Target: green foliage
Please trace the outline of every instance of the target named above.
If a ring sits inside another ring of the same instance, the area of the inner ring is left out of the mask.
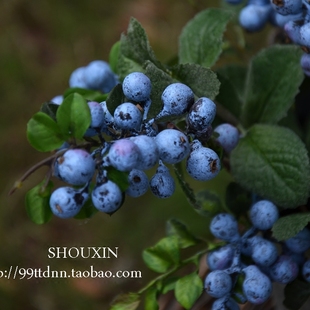
[[[101,102],[107,99],[107,94],[104,94],[99,91],[87,89],[79,88],[73,87],[75,88],[70,88],[66,90],[64,94],[64,98],[67,98],[68,96],[73,94],[76,93],[82,96],[84,99],[92,101]]]
[[[127,294],[125,294],[118,296],[116,300],[113,303],[110,309],[111,310],[134,310],[138,307],[140,302],[139,298],[140,298],[139,294],[131,293]]]

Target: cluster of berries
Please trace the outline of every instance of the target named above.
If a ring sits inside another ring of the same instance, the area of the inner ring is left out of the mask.
[[[307,0],[249,0],[246,6],[240,11],[239,18],[239,22],[242,27],[248,31],[253,32],[261,30],[269,21],[273,25],[284,29],[288,37],[293,43],[301,46],[304,52],[301,58],[300,63],[305,75],[310,76],[310,2]],[[242,0],[225,0],[229,3],[234,4],[238,4],[242,2]]]
[[[155,118],[148,119],[147,115],[151,104],[151,82],[148,76],[140,72],[133,72],[125,77],[122,83],[122,90],[125,97],[125,102],[120,102],[113,114],[109,112],[106,101],[100,102],[88,101],[91,117],[91,124],[84,136],[89,137],[99,136],[101,146],[89,152],[82,148],[73,148],[65,144],[59,151],[59,155],[54,162],[53,171],[54,175],[71,186],[57,188],[52,194],[50,200],[50,207],[55,215],[62,218],[74,217],[81,209],[90,196],[93,206],[103,212],[111,214],[120,208],[126,195],[133,197],[138,197],[146,193],[149,188],[155,196],[162,198],[168,198],[175,192],[175,182],[166,164],[176,164],[186,160],[186,169],[190,176],[197,180],[204,181],[210,180],[218,174],[221,168],[221,161],[217,153],[210,148],[203,145],[211,138],[213,131],[218,132],[214,140],[228,153],[237,145],[239,138],[239,133],[236,127],[229,124],[222,124],[213,130],[211,125],[216,115],[216,104],[208,98],[203,97],[196,100],[193,91],[185,84],[176,82],[168,85],[161,94],[162,108]],[[88,66],[79,68],[73,72],[70,78],[70,87],[80,87],[104,91],[111,90],[117,81],[117,77],[113,74],[108,64],[102,61],[93,61]],[[109,179],[108,171],[110,167],[128,175],[128,186],[125,190],[121,190],[118,184]],[[175,126],[169,126],[160,120],[169,116],[183,117],[186,121],[186,128],[184,132]],[[145,171],[157,166],[157,170],[149,180]],[[58,96],[51,100],[57,104],[62,104],[62,98]],[[94,189],[90,190],[90,185],[94,175],[96,180]],[[81,188],[72,188],[76,186]]]
[[[270,236],[270,230],[279,217],[278,209],[271,201],[265,200],[259,200],[251,206],[249,213],[249,217],[253,226],[241,236],[238,231],[238,223],[234,216],[227,213],[221,213],[214,217],[210,225],[211,233],[217,238],[228,242],[227,244],[209,252],[207,258],[207,262],[208,266],[211,271],[207,276],[205,280],[205,288],[208,294],[219,299],[214,302],[212,310],[225,309],[240,309],[235,299],[240,303],[249,302],[255,304],[260,304],[266,301],[270,296],[272,292],[272,282],[287,284],[296,279],[300,274],[306,281],[310,282],[310,260],[305,259],[305,253],[310,247],[310,230],[306,227],[293,237],[281,243],[276,243]],[[242,293],[240,293],[238,286],[242,282]]]

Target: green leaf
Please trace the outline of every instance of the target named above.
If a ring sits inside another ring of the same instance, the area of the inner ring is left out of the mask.
[[[293,214],[279,218],[276,222],[272,228],[273,236],[279,241],[287,240],[288,239],[293,237],[305,227],[307,226],[307,225],[310,221],[310,212],[306,212],[308,213],[299,213]]]
[[[226,66],[216,71],[220,84],[220,89],[219,93],[216,98],[219,103],[230,111],[235,117],[239,118],[240,116],[244,98],[243,97],[244,90],[244,86],[246,78],[247,68],[239,65],[234,64],[232,65]]]
[[[158,310],[159,308],[159,306],[157,300],[157,288],[153,286],[146,291],[146,293],[144,307],[145,310]]]
[[[111,166],[105,168],[105,169],[107,172],[107,176],[109,180],[117,184],[122,192],[126,191],[129,185],[128,178],[129,172],[123,172],[118,170]]]
[[[125,96],[123,92],[122,86],[121,84],[117,84],[111,91],[108,96],[106,100],[107,108],[111,115],[113,115],[116,108],[125,101]]]
[[[43,103],[40,109],[40,112],[42,112],[46,114],[51,117],[55,122],[56,120],[56,116],[57,110],[59,106],[59,105],[56,104],[50,101]]]
[[[251,205],[252,201],[252,196],[250,192],[246,190],[237,183],[233,182],[232,182],[227,186],[226,190],[226,194],[225,197],[226,205],[231,212],[238,217],[243,215],[243,214],[247,212]]]
[[[154,63],[157,67],[161,67],[160,62],[156,58],[154,53],[150,45],[145,31],[139,22],[135,18],[131,18],[127,31],[127,34],[122,34],[120,41],[120,52],[118,61],[117,72],[121,80],[125,78],[125,76],[134,71],[144,72],[143,67],[144,63],[149,60]]]
[[[161,100],[161,96],[165,88],[169,85],[174,82],[174,81],[171,76],[161,69],[159,68],[151,62],[147,60],[144,66],[145,70],[145,74],[150,78],[152,84],[151,95],[151,104],[150,109],[148,113],[148,119],[154,118],[162,109],[163,104]]]
[[[99,102],[105,101],[108,95],[96,90],[87,89],[81,88],[70,88],[66,90],[64,94],[64,98],[66,98],[71,95],[75,93],[80,94],[84,99],[92,101]]]
[[[297,279],[292,282],[286,285],[284,289],[284,293],[285,297],[283,304],[289,309],[292,310],[296,310],[300,309],[310,296],[310,283],[305,282],[298,279]]]
[[[186,24],[181,33],[179,40],[179,63],[194,63],[206,67],[211,67],[217,60],[222,51],[222,37],[228,22],[232,16],[231,12],[215,8],[211,8],[198,13],[195,17]]]
[[[74,218],[77,219],[85,219],[90,218],[99,211],[93,206],[91,198],[89,198],[83,206],[81,210],[79,212]]]
[[[167,271],[171,266],[179,263],[180,257],[179,249],[178,244],[178,238],[175,236],[170,236],[162,239],[154,246],[146,249],[142,252],[143,259],[147,266],[152,270],[159,273],[163,273]]]
[[[219,94],[220,83],[215,73],[211,70],[197,64],[181,64],[172,68],[173,74],[183,83],[190,87],[195,94],[199,97],[206,97],[212,100]]]
[[[127,293],[129,294],[125,294],[117,296],[116,300],[113,302],[110,308],[110,310],[133,310],[137,309],[140,303],[140,295],[135,293]]]
[[[310,184],[309,169],[309,160],[306,149],[303,143],[295,133],[289,129],[280,126],[257,124],[250,129],[244,138],[241,138],[237,146],[231,153],[231,172],[237,183],[238,183],[246,189],[266,199],[269,199],[280,207],[287,208],[294,208],[306,202],[309,195]]]
[[[91,119],[90,110],[86,101],[79,93],[74,93],[66,97],[58,109],[56,116],[59,126],[64,134],[71,136],[78,139],[81,139],[91,123]]]
[[[202,281],[196,272],[188,275],[179,279],[176,284],[175,291],[175,296],[178,302],[186,309],[191,309],[195,302],[203,292],[203,285]]]
[[[286,115],[290,107],[294,103],[294,98],[299,91],[299,87],[304,79],[304,75],[300,65],[300,59],[302,52],[299,47],[291,45],[275,45],[263,50],[253,58],[249,66],[245,88],[244,101],[241,118],[242,122],[245,127],[249,127],[256,123],[262,123],[275,124]]]
[[[167,223],[166,228],[168,236],[173,235],[177,236],[179,243],[180,248],[186,248],[197,244],[201,241],[197,238],[191,233],[189,231],[185,225],[183,223],[176,219],[170,219]]]
[[[46,152],[54,150],[60,147],[67,138],[67,136],[62,133],[57,123],[50,117],[46,113],[42,112],[37,112],[29,121],[27,124],[27,137],[30,144],[37,150],[42,152]]]
[[[42,224],[46,223],[50,220],[52,216],[52,212],[50,208],[49,202],[51,191],[53,187],[53,183],[50,181],[44,189],[43,187],[45,180],[27,192],[25,199],[26,210],[29,217],[34,223],[38,224]]]
[[[117,72],[118,62],[118,61],[120,54],[120,41],[117,41],[112,47],[109,54],[109,63],[110,67],[113,72]]]

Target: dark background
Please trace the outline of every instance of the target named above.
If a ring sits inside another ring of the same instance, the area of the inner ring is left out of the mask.
[[[97,0],[81,1],[44,0],[40,1],[13,0],[0,2],[0,145],[1,149],[0,172],[0,270],[7,270],[12,266],[45,270],[47,266],[54,270],[88,270],[91,264],[98,270],[142,270],[143,279],[48,279],[10,280],[0,277],[0,309],[107,309],[110,302],[120,293],[138,290],[156,275],[147,270],[143,263],[141,253],[144,248],[152,245],[165,234],[165,223],[170,217],[179,218],[190,227],[193,232],[203,236],[208,235],[208,222],[191,208],[179,187],[172,198],[160,200],[149,193],[141,198],[127,199],[123,207],[111,217],[105,214],[97,214],[89,220],[63,220],[54,218],[47,224],[40,226],[30,222],[24,207],[24,198],[27,191],[43,179],[47,169],[42,168],[30,177],[14,195],[8,197],[8,192],[18,178],[31,166],[49,155],[37,152],[28,143],[26,137],[26,125],[31,116],[38,111],[43,102],[63,93],[68,86],[68,79],[74,69],[96,59],[108,60],[109,50],[126,29],[131,16],[136,17],[146,30],[151,44],[160,61],[168,61],[177,53],[179,33],[188,20],[204,8],[220,5],[220,1],[170,0],[101,1]],[[77,247],[100,246],[119,247],[119,259],[86,260],[78,259],[47,259],[48,248],[54,246]],[[250,38],[246,51],[236,55],[226,54],[226,59],[245,63],[258,48],[266,45],[270,37],[269,28],[254,38],[244,34],[237,36],[240,29],[231,27],[230,31],[238,38]],[[215,181],[207,184],[192,181],[192,186],[197,190],[210,187],[223,195],[228,178],[224,170]],[[236,40],[234,44],[241,48],[243,43]]]

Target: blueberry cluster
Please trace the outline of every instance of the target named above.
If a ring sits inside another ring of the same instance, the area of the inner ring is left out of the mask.
[[[205,280],[205,289],[209,295],[219,299],[214,302],[212,309],[240,309],[235,300],[242,303],[248,301],[254,304],[260,304],[266,301],[270,296],[272,292],[272,282],[287,284],[293,281],[301,273],[305,280],[310,282],[310,260],[305,260],[305,253],[310,247],[310,230],[306,227],[295,236],[281,243],[276,243],[270,236],[270,230],[279,217],[278,209],[271,201],[265,200],[259,200],[252,205],[249,212],[249,217],[252,224],[252,227],[241,235],[239,233],[237,220],[231,214],[225,213],[221,213],[214,217],[210,225],[211,232],[216,238],[227,242],[227,244],[209,252],[207,256],[207,262],[208,266],[211,271],[207,276]],[[242,294],[235,288],[241,280],[242,286]]]
[[[296,44],[302,47],[304,53],[300,61],[301,66],[304,72],[308,76],[310,76],[310,2],[307,0],[249,0],[244,8],[240,11],[239,18],[239,22],[242,27],[248,31],[253,32],[261,30],[268,22],[275,26],[283,28],[291,41]],[[241,0],[225,0],[229,3],[234,4],[238,4],[242,2]]]
[[[50,204],[53,214],[61,218],[67,218],[77,215],[89,197],[95,209],[111,214],[120,208],[125,196],[138,197],[146,193],[149,189],[158,198],[168,198],[175,192],[175,181],[166,164],[176,164],[185,161],[188,174],[197,180],[204,181],[210,180],[218,174],[221,168],[221,161],[217,153],[206,145],[213,133],[212,124],[216,114],[216,104],[208,98],[204,97],[196,99],[193,92],[187,85],[178,82],[168,85],[161,94],[162,108],[155,118],[148,119],[147,115],[151,104],[151,93],[152,85],[148,76],[140,72],[133,72],[126,76],[121,84],[125,100],[119,104],[111,115],[106,102],[87,101],[91,116],[91,124],[84,135],[86,139],[98,137],[100,142],[100,147],[89,150],[76,146],[72,147],[66,143],[62,147],[53,165],[53,175],[69,185],[77,187],[61,187],[53,192],[50,199]],[[69,83],[71,87],[87,88],[108,92],[117,82],[117,78],[112,72],[108,64],[103,61],[94,61],[85,67],[78,68],[72,73]],[[227,154],[237,145],[239,138],[239,132],[233,125],[223,124],[213,130],[218,133],[212,138]],[[109,170],[114,169],[127,175],[128,188],[124,189],[109,177]],[[161,121],[168,116],[181,117],[186,121],[186,128],[183,132],[173,124]],[[149,179],[145,171],[157,166],[155,174]],[[58,96],[51,100],[57,104],[62,104],[62,98]],[[90,185],[95,178],[95,187]]]

